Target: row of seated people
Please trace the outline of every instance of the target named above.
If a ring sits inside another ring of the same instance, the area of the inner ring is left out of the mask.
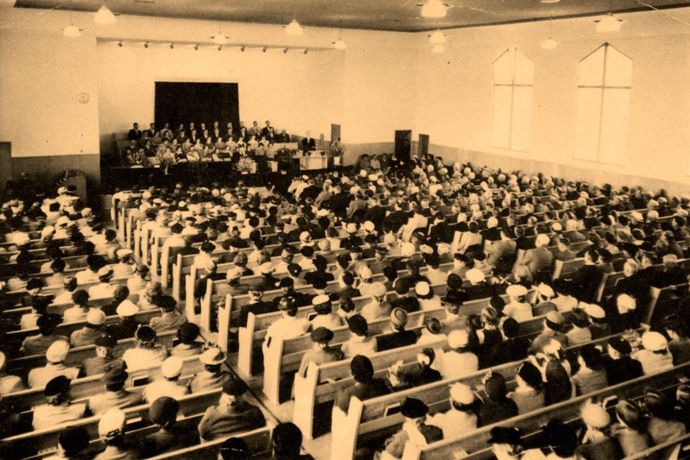
[[[194,144],[198,138],[205,143],[208,138],[215,142],[220,139],[231,139],[236,142],[240,140],[246,142],[251,138],[263,139],[267,141],[282,143],[290,142],[290,137],[283,128],[279,133],[272,127],[270,120],[266,120],[264,128],[259,127],[258,122],[254,121],[248,129],[242,121],[236,129],[230,121],[223,127],[219,121],[214,121],[208,125],[202,121],[198,125],[194,122],[189,122],[187,126],[180,122],[174,133],[167,121],[159,130],[154,123],[150,123],[147,130],[141,130],[138,123],[133,123],[133,127],[128,132],[128,140],[141,141],[151,140],[156,146],[166,140],[170,141],[177,139],[180,144],[187,140]]]

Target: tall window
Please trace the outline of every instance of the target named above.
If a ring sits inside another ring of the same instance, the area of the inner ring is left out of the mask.
[[[534,64],[516,48],[511,48],[504,51],[493,64],[494,95],[493,136],[492,143],[493,147],[521,151],[528,150],[531,118],[534,70]]]
[[[582,59],[579,64],[578,107],[576,137],[576,158],[584,160],[613,164],[623,164],[625,159],[626,142],[628,129],[628,119],[632,74],[632,60],[607,43],[604,44]]]

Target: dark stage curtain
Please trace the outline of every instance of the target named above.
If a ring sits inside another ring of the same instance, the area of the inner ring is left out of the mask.
[[[187,129],[189,122],[195,122],[198,129],[200,122],[205,122],[210,131],[213,121],[219,121],[223,130],[229,120],[237,130],[239,126],[239,112],[238,85],[234,83],[197,83],[175,82],[155,82],[155,126],[159,129],[167,122],[172,130],[176,130],[179,124],[183,123]]]

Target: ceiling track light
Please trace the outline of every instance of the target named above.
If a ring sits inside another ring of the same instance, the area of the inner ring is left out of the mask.
[[[223,47],[222,45],[218,45],[217,50],[218,51],[222,51]]]
[[[246,47],[245,46],[241,46],[240,49],[241,52],[245,52]]]
[[[122,41],[118,41],[117,46],[119,47],[123,47],[123,43]],[[146,44],[145,45],[146,47]]]
[[[174,49],[174,45],[175,47],[174,43],[170,43],[169,46],[169,47],[171,50]]]
[[[283,50],[283,54],[287,54],[288,52],[288,48],[286,48]]]
[[[104,25],[108,25],[116,23],[116,18],[113,12],[103,3],[99,9],[94,16],[94,20],[97,24]]]
[[[265,46],[262,50],[263,53],[266,53],[268,48],[266,47]]]
[[[305,55],[307,55],[309,51],[308,49],[305,49],[303,53]]]
[[[595,20],[597,32],[603,33],[618,32],[621,28],[623,20],[615,16],[610,12],[607,15],[599,19]]]
[[[198,51],[199,47],[199,44],[195,44],[194,46],[193,44],[193,49],[196,51]]]

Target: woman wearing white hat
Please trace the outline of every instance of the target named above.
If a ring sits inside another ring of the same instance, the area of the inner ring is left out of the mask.
[[[147,402],[151,403],[160,397],[165,396],[178,399],[188,393],[188,387],[178,383],[183,367],[183,360],[177,357],[173,356],[166,359],[161,363],[160,370],[162,378],[149,383],[144,389],[142,395]]]
[[[673,357],[668,348],[668,344],[667,340],[661,333],[653,331],[647,331],[642,336],[641,340],[643,348],[632,355],[632,358],[637,359],[642,365],[643,371],[645,375],[655,374],[673,368]]]

